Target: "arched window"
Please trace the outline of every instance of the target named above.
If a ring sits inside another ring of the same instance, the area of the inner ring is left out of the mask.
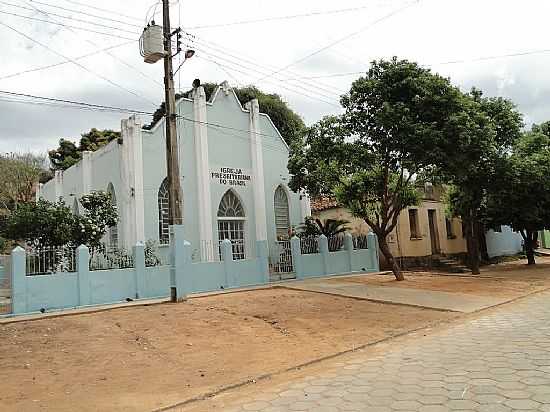
[[[118,218],[117,220],[117,224],[113,226],[108,229],[108,241],[111,248],[118,248]],[[107,192],[110,196],[112,205],[117,206],[117,201],[115,191],[112,183],[109,183],[107,190]],[[121,210],[118,207],[117,210]],[[119,218],[120,220],[120,215]]]
[[[77,198],[75,196],[73,203],[72,211],[74,215],[78,216],[79,214],[79,206]]]
[[[289,235],[290,224],[289,213],[289,208],[288,197],[286,192],[284,188],[280,184],[277,188],[274,195],[274,209],[275,223],[277,239],[287,239]]]
[[[159,223],[159,244],[169,244],[169,201],[168,180],[169,179],[165,178],[162,183],[159,189],[158,194],[158,201]]]
[[[232,244],[232,252],[234,260],[240,260],[245,259],[245,232],[244,227],[245,213],[239,198],[234,191],[230,189],[225,193],[220,202],[217,215],[218,219],[218,229],[220,246],[223,239],[229,239]],[[220,254],[221,257],[221,249]]]

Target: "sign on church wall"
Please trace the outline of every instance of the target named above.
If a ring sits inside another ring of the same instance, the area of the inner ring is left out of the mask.
[[[246,173],[247,172],[240,168],[221,167],[215,171],[211,171],[211,179],[222,185],[237,186],[247,186],[251,181],[251,175]]]

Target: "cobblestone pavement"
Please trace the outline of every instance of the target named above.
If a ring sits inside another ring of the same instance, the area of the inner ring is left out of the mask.
[[[316,374],[288,382],[282,386],[268,386],[232,405],[223,405],[219,410],[230,412],[258,411],[265,412],[294,411],[336,412],[341,411],[366,411],[375,412],[408,411],[434,412],[445,411],[550,411],[550,293],[542,293],[493,310],[483,315],[425,335],[421,333],[405,341],[402,346],[394,345],[384,352],[373,355],[359,353]]]

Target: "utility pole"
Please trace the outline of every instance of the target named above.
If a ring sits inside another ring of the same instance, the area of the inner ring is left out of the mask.
[[[176,104],[173,74],[172,58],[181,52],[181,27],[171,32],[169,9],[169,0],[162,0],[163,6],[163,23],[162,28],[155,24],[154,20],[147,24],[140,38],[140,53],[146,63],[153,64],[164,58],[165,111],[165,134],[168,193],[169,197],[168,220],[170,227],[183,224],[182,216],[183,212],[182,192],[180,180],[177,127],[176,118]],[[170,258],[172,262],[171,277],[171,295],[172,301],[177,301],[176,278],[174,264],[176,257],[173,253]],[[185,52],[184,58],[176,71],[180,69],[185,61],[194,55],[194,50],[188,48]],[[177,52],[172,54],[171,39],[175,34],[177,39]]]
[[[182,214],[182,193],[180,179],[179,161],[177,139],[176,108],[172,61],[171,39],[172,35],[171,31],[169,11],[169,0],[163,0],[163,18],[164,52],[165,50],[164,65],[165,103],[166,119],[165,125],[167,174],[169,198],[169,225],[180,225],[183,223]]]
[[[164,60],[165,107],[166,114],[165,129],[167,174],[169,198],[169,226],[180,225],[183,223],[182,214],[182,193],[180,179],[179,161],[177,140],[176,104],[173,75],[172,59],[171,40],[172,35],[171,30],[169,11],[169,0],[163,0],[163,26],[164,48],[165,53]],[[175,281],[171,289],[171,301],[176,303],[178,294]]]

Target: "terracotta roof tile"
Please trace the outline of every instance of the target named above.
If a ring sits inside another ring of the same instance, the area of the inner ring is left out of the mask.
[[[339,207],[338,203],[335,199],[328,197],[316,197],[318,198],[313,198],[311,201],[311,210],[314,211],[321,211],[333,208]]]

